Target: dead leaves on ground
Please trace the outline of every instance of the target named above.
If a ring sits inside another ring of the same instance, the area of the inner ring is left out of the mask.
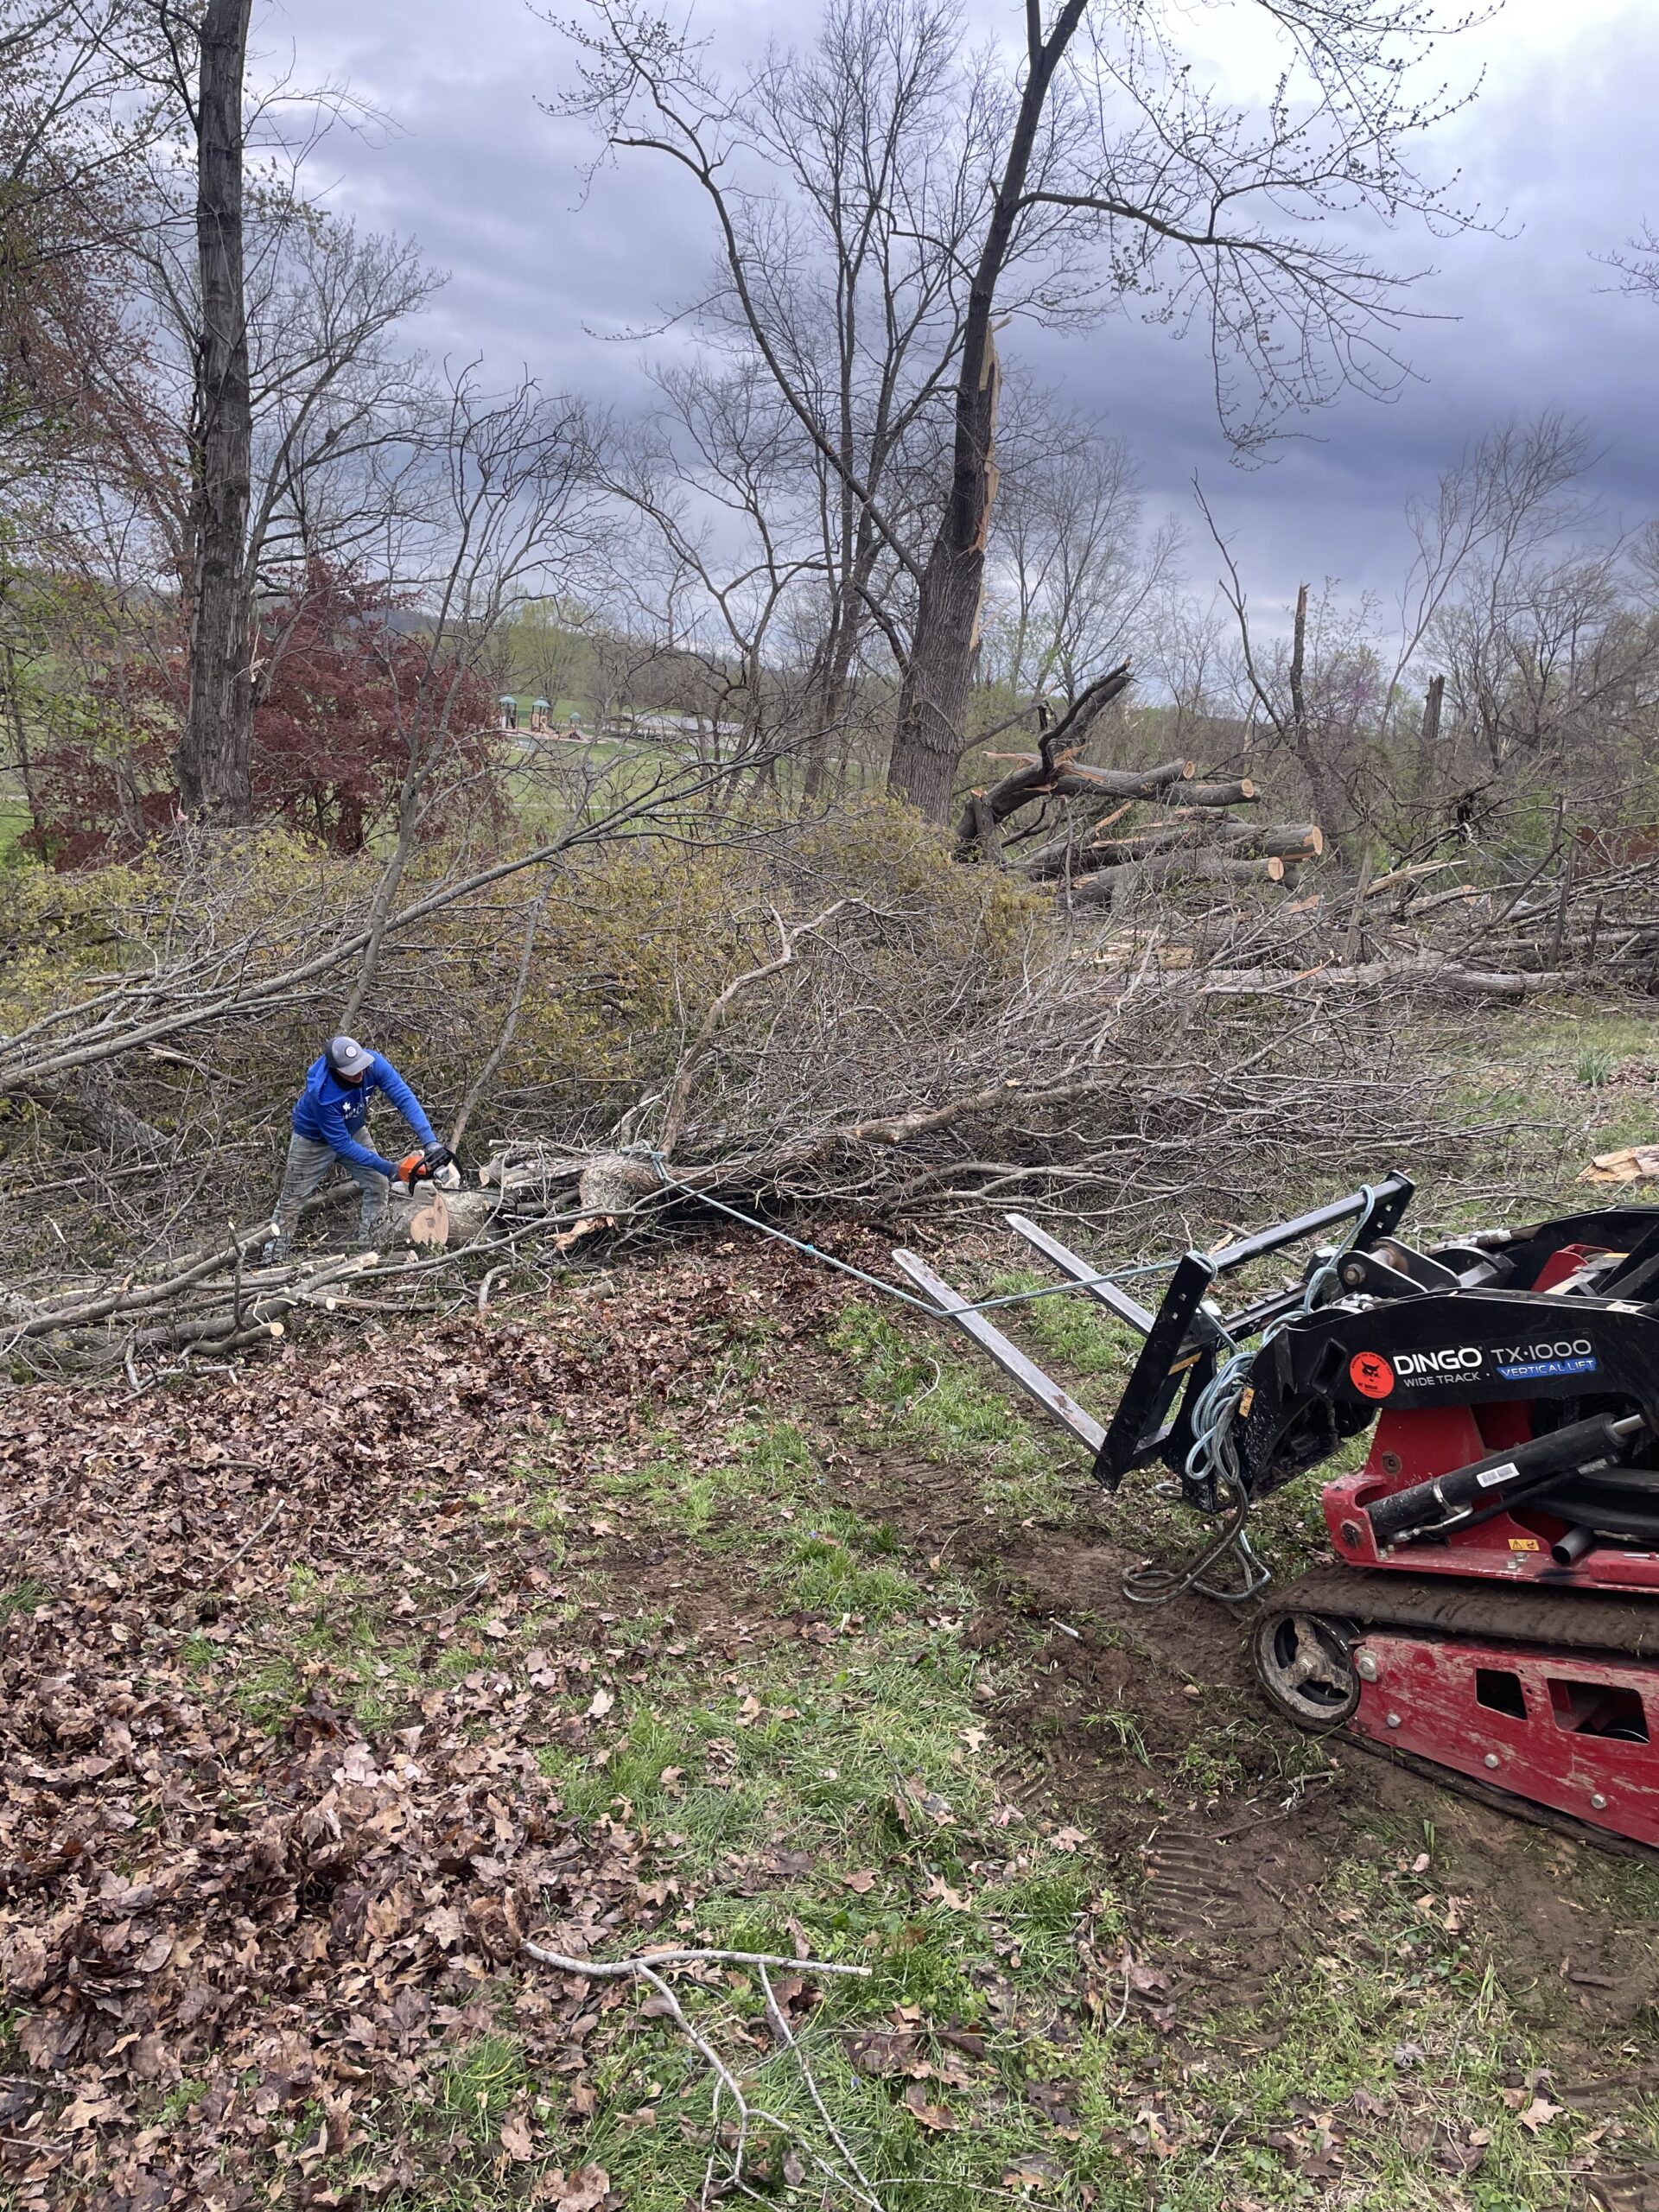
[[[620,1682],[584,1635],[561,1649],[543,1623],[559,1597],[516,1469],[529,1441],[551,1478],[629,1433],[651,1402],[713,1384],[740,1290],[686,1264],[652,1283],[650,1323],[601,1297],[536,1327],[443,1325],[372,1347],[287,1354],[225,1382],[160,1395],[35,1386],[0,1405],[4,1542],[0,1635],[0,1974],[29,2074],[8,2082],[0,2175],[19,2206],[82,2201],[140,2212],[211,2201],[226,2212],[289,2191],[348,2151],[366,2162],[359,2195],[419,2185],[423,2160],[450,2162],[469,2115],[437,2120],[446,2070],[476,2037],[507,2032],[580,2120],[594,2032],[624,1993],[507,1973],[531,1929],[555,1948],[580,1955],[685,1909],[672,1853],[611,1820],[573,1827],[534,1756],[568,1726],[598,1732],[619,1707]],[[507,2113],[493,2153],[535,2178],[538,2202],[590,2212],[610,2184]],[[356,1649],[365,1608],[407,1649],[401,1675]],[[388,2106],[405,2114],[396,2152],[373,2167]],[[811,1300],[791,1284],[782,1332],[811,1324]],[[352,1704],[366,1686],[386,1717],[359,1726]],[[511,1656],[526,1619],[542,1630],[522,1662]]]

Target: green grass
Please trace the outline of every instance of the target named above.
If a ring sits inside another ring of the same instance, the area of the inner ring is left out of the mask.
[[[646,1691],[627,1707],[604,1764],[556,1744],[543,1748],[538,1760],[575,1816],[594,1820],[622,1803],[655,1833],[675,1830],[686,1866],[701,1878],[721,1864],[725,1853],[760,1851],[781,1834],[793,1849],[824,1854],[849,1869],[887,1853],[908,1821],[933,1833],[929,1799],[949,1809],[948,1829],[971,1828],[995,1801],[990,1774],[966,1747],[977,1713],[970,1694],[976,1664],[950,1629],[895,1623],[877,1640],[868,1634],[867,1630],[824,1646],[792,1643],[767,1662],[743,1665],[736,1680],[709,1694],[700,1669],[658,1665]]]
[[[464,2133],[480,2147],[493,2144],[508,2112],[526,2096],[533,2084],[518,2041],[505,2035],[490,2034],[474,2037],[454,2058],[441,2076],[433,2109],[433,2120]]]
[[[767,1580],[786,1603],[806,1612],[857,1615],[874,1623],[913,1611],[924,1603],[923,1592],[896,1561],[903,1541],[891,1527],[871,1525],[847,1508],[819,1503],[807,1509],[779,1532],[785,1546],[782,1562],[772,1569]]]
[[[1077,1376],[1103,1376],[1119,1383],[1125,1379],[1138,1353],[1142,1339],[1080,1291],[1030,1299],[1017,1306],[992,1310],[990,1317],[997,1325],[1045,1359]],[[994,1295],[1007,1295],[1053,1288],[1054,1276],[1021,1270],[1000,1274],[990,1286]]]
[[[1519,1127],[1512,1138],[1487,1144],[1484,1157],[1460,1157],[1450,1173],[1433,1177],[1414,1211],[1449,1229],[1490,1224],[1495,1216],[1487,1188],[1496,1182],[1565,1211],[1605,1199],[1577,1182],[1580,1171],[1595,1154],[1659,1139],[1659,1024],[1641,1014],[1552,1004],[1507,1016],[1500,1021],[1475,1021],[1435,1036],[1431,1047],[1451,1077],[1451,1096],[1475,1118],[1512,1119]],[[1471,1184],[1484,1193],[1471,1202],[1461,1195]]]
[[[35,1578],[23,1578],[16,1583],[0,1589],[0,1623],[17,1613],[29,1611],[47,1601],[50,1593],[46,1585]]]
[[[856,1398],[880,1441],[903,1445],[940,1464],[960,1464],[985,1506],[1020,1517],[1046,1516],[1062,1510],[1077,1476],[1065,1446],[1050,1431],[1040,1433],[1010,1402],[988,1367],[958,1357],[943,1340],[923,1338],[913,1326],[861,1304],[847,1307],[829,1338],[830,1349],[848,1360],[858,1385]]]

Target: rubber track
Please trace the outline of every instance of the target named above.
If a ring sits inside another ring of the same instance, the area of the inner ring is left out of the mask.
[[[1486,1638],[1554,1648],[1614,1652],[1628,1657],[1659,1659],[1659,1601],[1560,1588],[1493,1585],[1395,1572],[1337,1568],[1315,1572],[1272,1592],[1262,1603],[1266,1616],[1306,1611],[1374,1626],[1397,1626],[1469,1638]]]
[[[1329,1732],[1325,1740],[1373,1756],[1456,1795],[1594,1848],[1608,1855],[1659,1866],[1659,1850],[1548,1806],[1503,1789],[1423,1757],[1413,1754],[1342,1728]]]

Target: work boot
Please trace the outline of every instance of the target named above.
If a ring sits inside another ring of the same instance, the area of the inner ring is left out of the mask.
[[[285,1233],[280,1233],[269,1239],[262,1249],[261,1256],[262,1264],[269,1266],[284,1264],[292,1257],[292,1236]]]

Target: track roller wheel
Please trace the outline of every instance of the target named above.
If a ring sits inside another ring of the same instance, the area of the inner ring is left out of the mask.
[[[1281,1713],[1302,1728],[1327,1728],[1345,1723],[1358,1704],[1361,1685],[1350,1653],[1353,1631],[1349,1624],[1323,1615],[1301,1611],[1271,1614],[1257,1624],[1251,1643],[1256,1675],[1268,1698]]]

